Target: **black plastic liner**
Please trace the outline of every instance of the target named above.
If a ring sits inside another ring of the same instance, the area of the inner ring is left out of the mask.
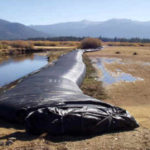
[[[43,69],[38,73],[31,76],[25,79],[14,88],[7,91],[0,96],[0,117],[8,121],[21,123],[25,123],[26,129],[29,132],[33,134],[40,134],[46,132],[52,135],[56,135],[73,134],[77,135],[84,134],[100,134],[106,132],[110,132],[126,130],[130,130],[138,127],[138,125],[134,118],[126,111],[118,107],[113,106],[91,97],[83,94],[79,87],[85,77],[86,69],[85,65],[82,60],[83,50],[76,50],[61,57],[53,66],[49,65],[49,66]]]

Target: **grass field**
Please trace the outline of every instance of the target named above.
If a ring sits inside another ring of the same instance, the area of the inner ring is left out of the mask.
[[[29,53],[38,52],[40,51],[41,52],[55,50],[62,50],[60,49],[67,50],[65,49],[71,50],[77,48],[80,44],[80,42],[68,41],[55,41],[57,42],[51,41],[0,41],[0,56],[11,55],[16,55]]]
[[[86,54],[89,56],[95,56],[93,57],[97,56],[102,57],[108,56],[106,57],[117,57],[126,58],[133,57],[131,58],[134,59],[138,59],[138,57],[140,61],[143,57],[145,59],[143,60],[148,60],[149,62],[150,56],[150,47],[133,47],[129,46],[131,47],[127,46],[126,47],[124,46],[116,46],[108,47],[110,46],[105,46],[104,50],[99,51]],[[136,55],[133,53],[137,53]],[[135,57],[132,56],[137,56]]]
[[[149,137],[150,129],[150,116],[149,118],[150,110],[150,75],[150,64],[149,66],[150,60],[150,47],[146,46],[147,47],[128,47],[115,46],[111,47],[105,47],[102,51],[89,53],[87,55],[90,57],[115,57],[120,58],[122,63],[118,63],[104,64],[108,71],[109,70],[114,72],[118,69],[124,72],[141,78],[145,80],[141,81],[131,82],[130,83],[126,82],[123,82],[115,84],[110,85],[108,89],[107,87],[105,90],[109,98],[105,99],[105,102],[107,102],[120,107],[124,108],[130,112],[136,119],[139,123],[140,124],[140,128],[139,128],[134,131],[123,133],[118,133],[116,137],[117,137],[118,140],[114,143],[118,144],[113,148],[118,149],[146,149],[150,147],[149,142],[150,144],[150,135]],[[127,145],[122,145],[120,144],[122,137],[120,136],[123,136],[125,141],[126,141]],[[142,139],[139,142],[138,139]],[[118,53],[115,52],[120,52]]]

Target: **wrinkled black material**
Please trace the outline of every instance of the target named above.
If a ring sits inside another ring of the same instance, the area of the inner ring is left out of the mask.
[[[55,65],[47,67],[43,69],[38,73],[31,76],[27,78],[20,83],[14,88],[9,90],[0,96],[0,117],[6,120],[16,122],[25,122],[26,128],[27,131],[33,134],[39,134],[45,132],[53,135],[70,134],[97,134],[106,132],[110,132],[122,130],[130,130],[138,127],[138,125],[133,117],[129,113],[122,109],[103,102],[83,94],[79,87],[85,75],[85,65],[82,60],[83,50],[77,50],[67,54],[63,56],[57,61]]]

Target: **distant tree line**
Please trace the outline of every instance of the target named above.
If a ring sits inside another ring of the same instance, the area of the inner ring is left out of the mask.
[[[27,40],[41,41],[80,41],[84,39],[86,37],[74,37],[70,36],[64,37],[60,36],[62,37],[55,37],[41,38],[30,38]]]
[[[134,42],[139,43],[150,43],[150,39],[140,38],[129,38],[131,39],[125,38],[116,38],[118,37],[112,38],[100,37],[98,38],[105,42],[127,42],[136,43]],[[87,37],[80,37],[66,36],[67,37],[63,36],[65,37],[56,37],[40,38],[31,38],[27,40],[42,41],[80,41],[86,38],[89,38]]]
[[[150,39],[146,39],[144,38],[145,39],[141,38],[128,38],[130,39],[126,38],[120,38],[114,37],[116,38],[111,38],[99,37],[102,41],[107,42],[125,42],[138,43],[150,43]]]

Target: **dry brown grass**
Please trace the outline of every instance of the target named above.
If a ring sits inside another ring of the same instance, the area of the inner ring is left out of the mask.
[[[74,41],[32,41],[32,44],[35,46],[45,46],[49,47],[53,46],[60,47],[64,47],[62,46],[67,47],[71,46],[74,47],[79,47],[77,46],[81,43],[80,42]]]
[[[1,40],[0,45],[4,45],[4,48],[0,48],[2,49],[15,48],[25,48],[29,49],[33,48],[33,46],[32,42],[28,41],[23,41],[20,40],[16,41],[2,41]]]
[[[71,41],[55,41],[57,42],[49,41],[23,41],[19,40],[21,41],[1,41],[0,44],[0,55],[15,55],[29,53],[33,53],[35,50],[35,52],[53,50],[63,50],[61,49],[65,50],[67,49],[68,50],[72,50],[78,47],[80,43],[81,42]]]
[[[143,47],[137,46],[129,47],[119,46],[115,46],[113,47],[106,47],[101,51],[97,52],[87,53],[88,56],[93,57],[114,57],[121,58],[124,64],[116,63],[109,64],[105,64],[106,68],[111,71],[115,72],[117,68],[126,73],[129,73],[136,77],[139,77],[144,79],[143,81],[129,82],[131,83],[123,82],[115,84],[114,84],[105,89],[107,94],[109,98],[105,99],[105,101],[116,106],[119,106],[129,111],[136,119],[139,122],[140,126],[135,132],[122,133],[118,133],[116,143],[118,144],[107,144],[113,146],[113,149],[147,149],[150,147],[149,142],[150,144],[150,116],[149,118],[150,110],[150,76],[149,78],[150,72],[150,66],[147,66],[142,63],[149,62],[150,64],[150,47],[148,46]],[[121,138],[125,140],[122,143],[126,143],[126,145],[121,145]],[[104,139],[112,142],[113,140],[108,140],[106,136],[105,135]],[[113,139],[114,135],[110,135],[110,139],[111,137]],[[106,144],[104,149],[107,149],[108,147]],[[137,53],[137,55],[133,55],[133,53]],[[121,52],[117,54],[116,53],[116,52]]]
[[[105,64],[106,68],[111,71],[115,72],[117,68],[126,73],[132,74],[133,76],[143,78],[144,80],[145,81],[140,81],[128,83],[117,84],[113,85],[108,88],[107,93],[110,98],[106,100],[106,101],[115,105],[120,106],[127,109],[128,110],[134,115],[139,122],[145,118],[147,118],[147,122],[146,120],[144,124],[142,122],[142,126],[149,128],[150,128],[150,123],[149,112],[148,108],[150,108],[150,77],[149,79],[150,71],[150,66],[147,66],[142,63],[149,62],[150,64],[150,47],[127,47],[115,46],[113,47],[106,47],[102,50],[97,52],[89,53],[87,53],[88,56],[95,57],[104,57],[102,56],[109,57],[114,57],[121,58],[124,64],[116,63],[109,64]],[[116,54],[116,50],[120,52],[120,54]],[[136,54],[138,55],[133,55],[134,52],[138,53]],[[142,117],[144,118],[139,117],[137,116],[144,116]],[[143,112],[145,108],[145,112],[143,114]]]
[[[57,61],[55,60],[59,59],[59,57],[73,50],[71,49],[64,49],[66,50],[60,49],[62,50],[51,51],[50,50],[47,54],[49,61],[50,62]]]
[[[150,47],[127,47],[129,46],[125,47],[121,46],[112,47],[106,46],[105,48],[99,51],[94,52],[90,53],[88,53],[86,54],[90,57],[117,57],[125,59],[128,58],[139,60],[148,61],[150,60]],[[138,55],[134,55],[135,51],[137,54]],[[115,52],[119,52],[118,54]]]
[[[64,49],[62,50],[71,49],[75,49],[77,47],[71,46],[34,46],[34,49],[37,50],[39,49],[44,50],[59,50]]]
[[[12,43],[11,41],[9,45],[12,47],[17,48],[33,49],[33,44],[31,42],[27,41],[12,41]]]
[[[129,83],[125,83],[113,85],[109,88],[107,92],[109,96],[112,98],[107,101],[109,102],[119,106],[123,107],[131,112],[139,122],[142,126],[150,129],[150,119],[149,115],[150,111],[150,77],[149,79],[150,71],[150,66],[146,66],[142,65],[142,61],[141,60],[141,64],[136,62],[140,62],[135,60],[133,61],[129,59],[125,59],[127,60],[124,60],[125,64],[120,64],[116,63],[112,64],[107,64],[106,66],[108,70],[114,71],[117,69],[119,69],[123,71],[124,72],[129,73],[136,77],[139,77],[145,79],[142,81],[138,81]]]
[[[140,46],[141,47],[150,46],[150,43],[138,43],[124,42],[103,42],[104,45],[111,46],[131,46],[136,47],[134,46],[139,47]]]
[[[5,49],[4,47],[0,49],[0,55],[4,56],[5,55],[15,55],[27,53],[30,53],[33,49],[34,48],[32,43],[29,41],[1,41],[1,43],[5,45]]]
[[[97,48],[102,46],[102,43],[100,39],[94,38],[86,38],[82,40],[80,46],[80,48],[84,49]]]

